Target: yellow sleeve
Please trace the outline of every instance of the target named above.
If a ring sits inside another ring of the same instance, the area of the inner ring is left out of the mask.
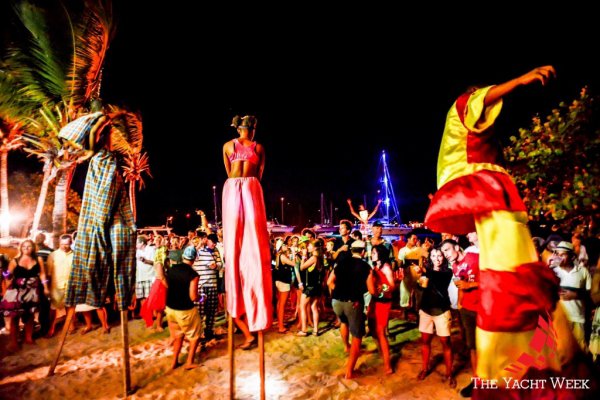
[[[465,110],[466,114],[464,120],[466,127],[477,134],[484,131],[493,125],[501,110],[503,104],[502,99],[500,99],[490,106],[486,107],[484,101],[488,91],[494,86],[490,86],[480,89],[479,89],[472,94],[469,99]]]

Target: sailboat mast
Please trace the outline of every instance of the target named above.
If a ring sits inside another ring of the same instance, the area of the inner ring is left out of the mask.
[[[322,225],[324,224],[325,206],[324,199],[324,195],[325,194],[321,193],[320,198],[320,213],[321,211],[320,220],[320,224]]]
[[[391,223],[392,220],[397,220],[395,221],[400,222],[400,216],[389,172],[386,159],[386,155],[385,150],[382,151],[381,162],[382,166],[381,170],[382,172],[382,176],[380,181],[382,186],[382,192],[384,197],[382,200],[385,206],[385,219],[387,223]],[[393,215],[390,218],[390,207],[391,205]]]

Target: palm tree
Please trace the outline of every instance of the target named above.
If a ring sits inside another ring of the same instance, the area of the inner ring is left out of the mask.
[[[31,117],[28,131],[37,136],[39,140],[29,140],[30,150],[44,161],[45,178],[51,179],[53,166],[57,168],[58,183],[55,190],[55,201],[53,213],[53,226],[55,242],[66,229],[66,201],[75,166],[72,162],[57,162],[56,156],[66,154],[62,149],[60,140],[55,140],[61,128],[81,114],[86,112],[85,106],[91,98],[99,95],[102,68],[110,42],[114,34],[114,26],[112,22],[112,6],[110,0],[86,0],[79,13],[73,13],[64,8],[71,44],[70,48],[64,49],[56,45],[62,42],[51,37],[46,18],[46,12],[29,1],[22,1],[15,7],[16,13],[26,30],[29,41],[19,47],[11,49],[6,63],[18,83],[20,95],[29,102],[37,104],[38,112]],[[72,25],[72,14],[76,14],[78,21],[77,25]],[[40,194],[42,207],[44,190]],[[72,54],[68,57],[61,57],[61,54]]]
[[[135,222],[136,218],[136,186],[141,190],[144,186],[144,181],[141,174],[147,174],[151,177],[148,154],[142,152],[142,146],[143,138],[141,117],[137,114],[121,109],[115,106],[109,106],[110,113],[112,117],[111,138],[113,150],[121,154],[125,163],[123,167],[123,174],[125,181],[129,183],[129,195],[131,207]]]
[[[14,123],[4,118],[0,114],[0,237],[6,237],[10,235],[10,231],[8,189],[8,153],[22,146],[21,135],[22,131],[20,123]]]
[[[137,213],[136,200],[136,190],[140,190],[144,187],[145,183],[142,177],[142,173],[147,173],[151,178],[152,176],[150,172],[149,161],[147,153],[131,153],[125,160],[126,165],[123,167],[124,173],[125,181],[129,183],[129,196],[134,219],[134,223],[136,220]]]

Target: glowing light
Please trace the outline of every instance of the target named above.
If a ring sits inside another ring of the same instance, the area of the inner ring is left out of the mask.
[[[5,212],[7,211],[0,213],[0,225],[9,225],[14,222],[21,220],[24,216],[22,213],[13,211],[11,212]]]
[[[258,394],[260,390],[260,376],[258,372],[239,371],[238,375],[236,377],[236,392],[240,392],[240,394],[248,395],[252,395],[254,396]],[[288,385],[278,376],[267,372],[265,379],[265,386],[268,398],[278,398],[284,395],[288,392]]]
[[[0,225],[9,225],[12,219],[11,216],[11,214],[7,212],[4,212],[0,214]]]

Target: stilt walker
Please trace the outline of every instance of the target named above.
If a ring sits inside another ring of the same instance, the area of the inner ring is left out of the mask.
[[[225,282],[227,297],[227,309],[230,320],[229,324],[230,382],[230,398],[234,398],[235,392],[234,348],[233,341],[233,318],[246,336],[246,342],[240,348],[249,349],[256,339],[249,335],[249,331],[258,332],[259,355],[261,386],[261,399],[265,399],[264,350],[263,331],[272,325],[272,308],[271,259],[263,194],[260,182],[264,168],[265,156],[263,147],[253,140],[257,121],[255,116],[235,117],[231,124],[238,130],[239,138],[226,142],[223,148],[224,162],[228,177],[223,190],[223,225],[225,268]]]
[[[448,113],[438,161],[438,191],[433,198],[424,223],[433,231],[460,234],[477,231],[480,247],[480,283],[481,304],[477,314],[476,344],[477,352],[477,370],[473,373],[481,379],[496,379],[502,383],[502,378],[520,379],[528,374],[548,373],[561,370],[561,365],[572,356],[572,337],[566,326],[562,309],[557,305],[558,281],[551,269],[539,262],[536,254],[528,227],[526,209],[510,176],[498,163],[500,153],[493,138],[493,125],[501,110],[503,97],[518,87],[538,82],[544,84],[556,74],[553,66],[543,66],[500,85],[469,90],[458,98]],[[500,398],[511,395],[503,390],[474,390],[473,397]],[[473,384],[463,389],[470,394]],[[561,340],[557,348],[557,337]]]
[[[64,127],[58,136],[73,148],[81,150],[84,154],[83,159],[90,158],[83,196],[74,249],[73,263],[65,295],[65,303],[67,307],[67,318],[56,357],[47,375],[53,375],[77,304],[85,304],[96,307],[103,307],[109,294],[114,291],[116,305],[121,312],[121,317],[123,340],[123,360],[124,392],[126,396],[131,391],[127,329],[127,308],[130,303],[135,284],[135,226],[127,189],[121,176],[111,123],[120,114],[103,114],[100,101],[92,101],[92,113],[77,119]]]

